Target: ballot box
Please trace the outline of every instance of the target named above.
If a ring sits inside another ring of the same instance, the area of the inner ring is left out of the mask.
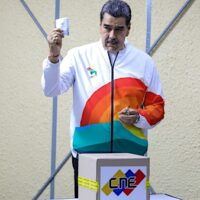
[[[150,196],[149,189],[150,186],[149,181],[149,157],[142,156],[126,153],[106,153],[104,154],[79,154],[79,175],[78,179],[79,189],[79,200],[137,200],[150,200]]]

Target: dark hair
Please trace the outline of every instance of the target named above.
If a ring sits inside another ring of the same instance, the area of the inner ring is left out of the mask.
[[[103,19],[105,13],[107,13],[112,16],[115,17],[124,17],[126,20],[126,25],[128,26],[130,25],[131,17],[132,16],[131,13],[131,9],[129,5],[125,2],[122,0],[108,0],[103,6],[100,13],[100,19],[101,23]]]

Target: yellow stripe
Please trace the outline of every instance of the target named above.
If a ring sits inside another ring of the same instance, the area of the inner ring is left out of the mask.
[[[99,187],[99,183],[96,181],[95,181],[82,177],[79,176],[78,179],[78,185],[84,187],[88,189],[93,190],[97,192],[98,192]]]
[[[132,134],[141,139],[147,140],[145,139],[147,139],[145,135],[141,129],[133,126],[131,125],[123,125],[125,128],[129,130]]]
[[[149,189],[150,187],[150,182],[147,178],[146,183],[146,189]]]

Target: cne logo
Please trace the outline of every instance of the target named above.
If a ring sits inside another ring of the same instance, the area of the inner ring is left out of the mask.
[[[134,172],[129,169],[125,174],[120,170],[118,170],[110,180],[102,187],[102,191],[104,192],[106,196],[109,196],[112,192],[116,195],[119,196],[122,192],[126,194],[127,196],[131,194],[134,190],[141,182],[145,177],[145,175],[140,169],[135,172],[137,173],[133,173]]]

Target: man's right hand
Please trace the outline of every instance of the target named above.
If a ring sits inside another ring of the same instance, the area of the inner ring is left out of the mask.
[[[59,61],[59,57],[62,46],[62,39],[64,36],[63,31],[60,29],[56,28],[52,30],[47,37],[47,39],[49,46],[49,54],[48,59],[53,63],[57,63]]]

